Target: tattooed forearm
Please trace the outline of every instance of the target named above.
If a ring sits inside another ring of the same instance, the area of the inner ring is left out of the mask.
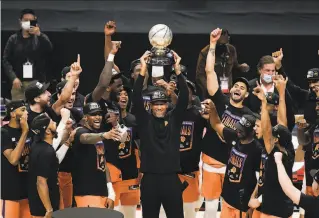
[[[95,144],[100,141],[102,140],[102,139],[99,133],[85,133],[81,135],[80,138],[80,142],[83,144]]]
[[[214,57],[215,55],[215,48],[210,48],[209,51]]]

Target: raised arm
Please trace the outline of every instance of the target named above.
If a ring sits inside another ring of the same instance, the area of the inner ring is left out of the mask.
[[[215,64],[215,52],[217,41],[220,38],[222,30],[218,28],[211,32],[210,37],[210,47],[207,56],[205,71],[206,71],[207,83],[207,89],[210,96],[214,96],[218,89],[219,89],[218,78],[214,68]]]
[[[113,21],[108,21],[105,25],[104,30],[105,38],[104,55],[105,61],[107,60],[108,56],[110,53],[112,49],[112,40],[111,36],[116,32],[116,23]]]
[[[279,102],[277,118],[277,123],[286,127],[287,127],[287,112],[285,95],[286,91],[286,86],[288,79],[288,77],[287,76],[285,80],[282,76],[283,75],[277,75],[279,76],[275,76],[275,77],[273,80],[277,89],[279,93]]]
[[[266,150],[268,154],[272,151],[274,146],[272,142],[272,127],[270,119],[268,110],[267,109],[267,101],[264,93],[258,82],[257,81],[257,85],[254,89],[253,92],[254,96],[255,94],[261,102],[262,103],[261,108],[261,126],[263,133],[263,138]]]
[[[209,114],[209,119],[211,127],[217,132],[220,137],[224,138],[224,136],[223,131],[225,127],[223,123],[221,121],[217,112],[215,105],[210,99],[206,99],[203,103],[204,104],[206,108],[206,112],[210,113]]]

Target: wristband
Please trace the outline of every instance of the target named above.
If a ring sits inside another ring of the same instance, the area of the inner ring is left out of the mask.
[[[115,198],[116,196],[111,182],[108,182],[107,185],[108,194],[108,198],[112,200],[113,201],[115,201]]]
[[[108,61],[113,62],[114,60],[115,55],[111,54],[109,54],[107,60]]]
[[[53,208],[52,208],[48,210],[46,210],[46,213],[50,213],[53,212]]]

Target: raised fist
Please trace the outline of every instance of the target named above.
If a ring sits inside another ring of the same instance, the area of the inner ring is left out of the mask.
[[[213,30],[210,35],[210,43],[216,43],[220,37],[222,32],[222,29],[218,28],[214,30]]]
[[[104,31],[104,32],[106,36],[110,36],[114,34],[116,31],[116,23],[113,21],[109,21],[105,24]]]

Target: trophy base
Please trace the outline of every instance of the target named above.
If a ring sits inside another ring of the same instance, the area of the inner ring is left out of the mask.
[[[154,46],[151,50],[152,55],[148,64],[152,65],[153,66],[170,66],[174,64],[175,64],[174,57],[173,53],[167,48],[162,49],[154,48]]]

